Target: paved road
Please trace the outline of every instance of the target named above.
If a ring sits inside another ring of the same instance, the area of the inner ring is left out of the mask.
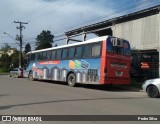
[[[0,75],[0,115],[12,115],[10,114],[17,115],[74,115],[160,115],[160,99],[154,99],[148,98],[146,94],[142,92],[125,90],[122,88],[108,88],[96,86],[87,85],[80,85],[77,87],[70,87],[63,83],[57,82],[32,81],[24,78],[11,78],[6,75]]]

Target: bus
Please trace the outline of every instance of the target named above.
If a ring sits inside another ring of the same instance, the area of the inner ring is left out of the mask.
[[[50,48],[39,50],[32,51],[26,54],[27,58],[26,67],[24,73],[24,77],[28,77],[31,80],[47,80],[60,81],[67,82],[69,86],[74,86],[78,83],[87,84],[97,84],[130,85],[130,79],[131,57],[131,51],[129,42],[126,40],[110,36],[103,36],[80,42],[66,45]]]
[[[131,53],[132,58],[131,65],[131,78],[137,79],[141,79],[141,81],[146,81],[144,80],[150,79],[159,78],[159,52],[155,49],[150,49],[148,50],[133,50]]]

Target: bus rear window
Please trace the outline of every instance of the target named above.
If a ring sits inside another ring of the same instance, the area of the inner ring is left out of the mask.
[[[111,53],[119,54],[124,55],[131,55],[131,51],[129,42],[125,40],[114,38],[111,40],[111,38],[108,38],[107,41],[107,48],[106,52]]]

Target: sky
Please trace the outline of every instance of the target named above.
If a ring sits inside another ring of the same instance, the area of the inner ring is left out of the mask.
[[[28,43],[30,43],[33,51],[35,48],[35,38],[44,30],[50,30],[53,35],[55,36],[53,45],[55,44],[62,45],[66,43],[65,40],[59,41],[55,41],[62,38],[63,38],[65,32],[88,25],[103,21],[130,13],[148,8],[153,6],[160,5],[160,0],[0,0],[0,23],[1,21],[0,28],[0,47],[4,46],[4,42],[14,48],[19,48],[14,39],[18,33],[19,35],[19,31],[16,27],[20,25],[13,22],[16,21],[26,22],[29,24],[25,24],[25,29],[22,30],[23,36],[23,47]],[[95,37],[92,35],[87,38]],[[8,34],[4,34],[5,31]]]

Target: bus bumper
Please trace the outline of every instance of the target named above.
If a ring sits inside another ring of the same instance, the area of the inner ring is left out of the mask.
[[[104,84],[110,84],[113,85],[111,84],[116,85],[128,85],[132,82],[131,81],[130,79],[107,79],[103,80],[99,83]]]

